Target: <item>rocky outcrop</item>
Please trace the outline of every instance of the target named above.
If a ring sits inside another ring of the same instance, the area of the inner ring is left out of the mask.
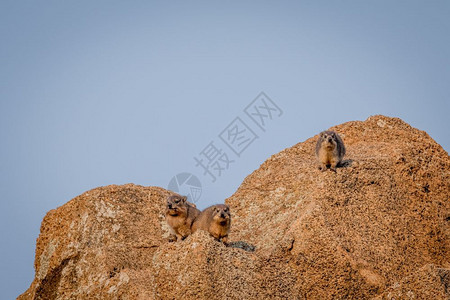
[[[347,298],[366,299],[381,293],[388,287],[415,273],[427,263],[449,268],[449,227],[450,205],[449,201],[450,167],[448,154],[424,132],[413,128],[399,119],[376,116],[362,122],[350,122],[331,128],[340,133],[345,142],[347,150],[345,167],[337,169],[337,175],[332,172],[322,173],[316,170],[313,150],[317,136],[270,157],[261,167],[246,178],[236,193],[227,201],[235,213],[231,236],[236,239],[242,239],[255,244],[260,254],[268,259],[282,257],[287,259],[280,269],[289,269],[289,276],[294,275],[295,279],[289,291],[293,298]]]
[[[61,207],[47,213],[41,225],[41,232],[37,241],[35,265],[36,275],[30,288],[18,299],[115,299],[131,297],[131,295],[141,295],[151,283],[153,277],[148,267],[152,265],[154,252],[165,243],[164,238],[168,231],[163,216],[163,199],[170,194],[165,189],[150,187],[141,187],[130,184],[122,186],[108,186],[95,189],[78,196]]]
[[[163,216],[165,198],[171,193],[161,188],[131,185],[102,187],[86,192],[47,214],[42,223],[40,236],[37,241],[35,264],[36,276],[29,289],[19,299],[330,299],[425,299],[432,295],[436,299],[450,299],[450,201],[450,160],[447,152],[424,132],[413,128],[399,119],[374,115],[363,122],[349,122],[330,129],[338,131],[345,143],[347,151],[343,167],[337,169],[337,173],[318,171],[314,155],[316,136],[272,156],[247,178],[233,196],[225,201],[232,209],[231,247],[226,247],[203,232],[197,232],[182,242],[172,243],[166,242],[169,232]]]

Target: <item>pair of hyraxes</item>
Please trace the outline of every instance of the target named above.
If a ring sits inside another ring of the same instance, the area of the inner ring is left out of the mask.
[[[191,203],[187,201],[187,197],[178,195],[172,195],[168,198],[166,210],[166,221],[173,231],[172,236],[168,239],[171,241],[182,240],[199,229],[209,232],[214,238],[227,244],[231,221],[230,208],[226,205],[221,204],[210,206],[201,212]],[[336,173],[336,168],[342,161],[345,152],[345,148],[342,140],[336,132],[332,131],[325,131],[320,133],[315,152],[319,162],[319,170],[326,171],[328,167]]]
[[[222,241],[226,246],[228,243],[228,235],[231,223],[231,216],[229,206],[222,204],[213,205],[200,212],[195,206],[195,205],[187,201],[187,196],[173,195],[168,197],[166,209],[166,220],[173,232],[168,241],[183,240],[192,233],[198,230],[203,230],[208,232],[217,240]]]

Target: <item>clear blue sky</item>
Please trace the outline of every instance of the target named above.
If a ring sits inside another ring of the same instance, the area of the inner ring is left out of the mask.
[[[35,245],[41,221],[47,211],[62,205],[77,195],[98,186],[129,183],[166,187],[173,176],[181,172],[190,172],[198,177],[204,187],[198,205],[202,208],[232,195],[244,178],[271,155],[306,139],[331,126],[352,120],[363,120],[374,114],[396,116],[427,132],[448,151],[450,144],[449,126],[450,66],[450,1],[159,1],[4,1],[0,3],[0,214],[1,241],[0,252],[0,290],[4,299],[12,299],[27,289],[32,280]],[[194,158],[212,141],[234,160],[214,183],[195,164]],[[258,136],[238,158],[222,142],[219,135],[237,116]],[[243,110],[263,90],[284,113],[268,122],[264,132],[249,119]]]

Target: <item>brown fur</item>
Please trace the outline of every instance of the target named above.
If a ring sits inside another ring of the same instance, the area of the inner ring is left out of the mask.
[[[318,159],[319,163],[319,169],[326,172],[328,165],[332,171],[336,172],[336,167],[338,167],[341,163],[346,151],[344,144],[340,136],[336,132],[332,131],[325,131],[320,133],[319,139],[316,145],[316,155]]]
[[[196,218],[192,226],[192,233],[200,229],[201,230],[207,231],[216,239],[223,242],[226,245],[228,245],[228,236],[230,228],[231,222],[231,216],[229,207],[227,205],[220,204],[209,207],[202,211],[200,215]]]
[[[195,207],[195,205],[187,201],[187,196],[173,195],[168,197],[165,214],[166,220],[173,232],[171,236],[169,237],[169,241],[183,240],[184,239],[191,234],[191,227],[194,220],[201,212]]]

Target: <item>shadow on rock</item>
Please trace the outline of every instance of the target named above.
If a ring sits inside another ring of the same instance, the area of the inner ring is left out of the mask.
[[[230,242],[228,246],[232,248],[239,248],[245,251],[250,252],[254,252],[256,248],[255,246],[247,243],[243,241],[238,241],[234,242]]]

